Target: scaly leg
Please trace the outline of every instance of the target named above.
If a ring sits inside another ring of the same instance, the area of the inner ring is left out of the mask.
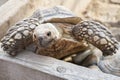
[[[83,21],[74,26],[72,33],[73,31],[73,36],[78,40],[84,40],[90,43],[101,50],[102,51],[104,55],[113,55],[111,54],[116,53],[117,50],[119,45],[117,40],[116,40],[108,29],[103,25],[96,21]]]
[[[31,43],[32,43],[32,35],[31,34],[32,32],[35,28],[36,27],[40,24],[39,23],[37,19],[33,18],[28,18],[30,19],[26,19],[17,23],[16,25],[10,28],[6,34],[2,39],[1,41],[2,45],[1,46],[3,49],[5,51],[9,54],[13,56],[14,56],[20,51],[25,48],[25,47]]]

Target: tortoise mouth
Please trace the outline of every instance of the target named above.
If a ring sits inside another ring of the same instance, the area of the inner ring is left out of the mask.
[[[40,42],[39,40],[39,46],[42,47],[49,47],[54,40],[52,39],[48,41],[44,41]]]
[[[39,44],[38,47],[46,48],[50,47],[56,43],[57,39],[55,38],[53,39],[40,41],[37,43]]]

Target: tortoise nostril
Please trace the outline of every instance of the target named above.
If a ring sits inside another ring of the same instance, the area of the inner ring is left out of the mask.
[[[47,32],[47,36],[51,36],[51,32],[49,32],[51,31]]]
[[[43,37],[39,37],[39,38],[40,43],[43,39]]]
[[[34,38],[36,38],[36,35],[34,35]]]

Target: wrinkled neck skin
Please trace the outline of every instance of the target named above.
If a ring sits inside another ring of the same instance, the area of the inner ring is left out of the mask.
[[[101,59],[98,63],[99,68],[104,72],[107,73],[115,75],[120,76],[120,46],[119,44],[118,50],[115,52],[117,53],[110,56],[104,57],[102,61]]]
[[[60,59],[63,57],[67,56],[80,51],[83,50],[85,50],[87,47],[88,46],[83,44],[85,43],[81,42],[81,43],[77,41],[75,41],[71,35],[71,31],[73,30],[71,30],[73,26],[70,24],[68,27],[68,24],[59,23],[61,24],[58,23],[56,24],[57,23],[53,24],[55,23],[52,24],[56,26],[55,27],[58,31],[60,35],[59,38],[54,41],[50,46],[46,47],[39,47],[41,46],[37,45],[36,53],[41,55],[50,56],[55,58]]]

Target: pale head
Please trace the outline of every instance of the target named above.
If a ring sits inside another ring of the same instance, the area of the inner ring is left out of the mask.
[[[33,40],[36,41],[40,48],[41,47],[47,47],[52,46],[55,42],[56,41],[59,39],[60,39],[61,36],[59,32],[53,24],[49,23],[45,23],[43,24],[42,24],[35,28],[34,32],[33,33]]]

